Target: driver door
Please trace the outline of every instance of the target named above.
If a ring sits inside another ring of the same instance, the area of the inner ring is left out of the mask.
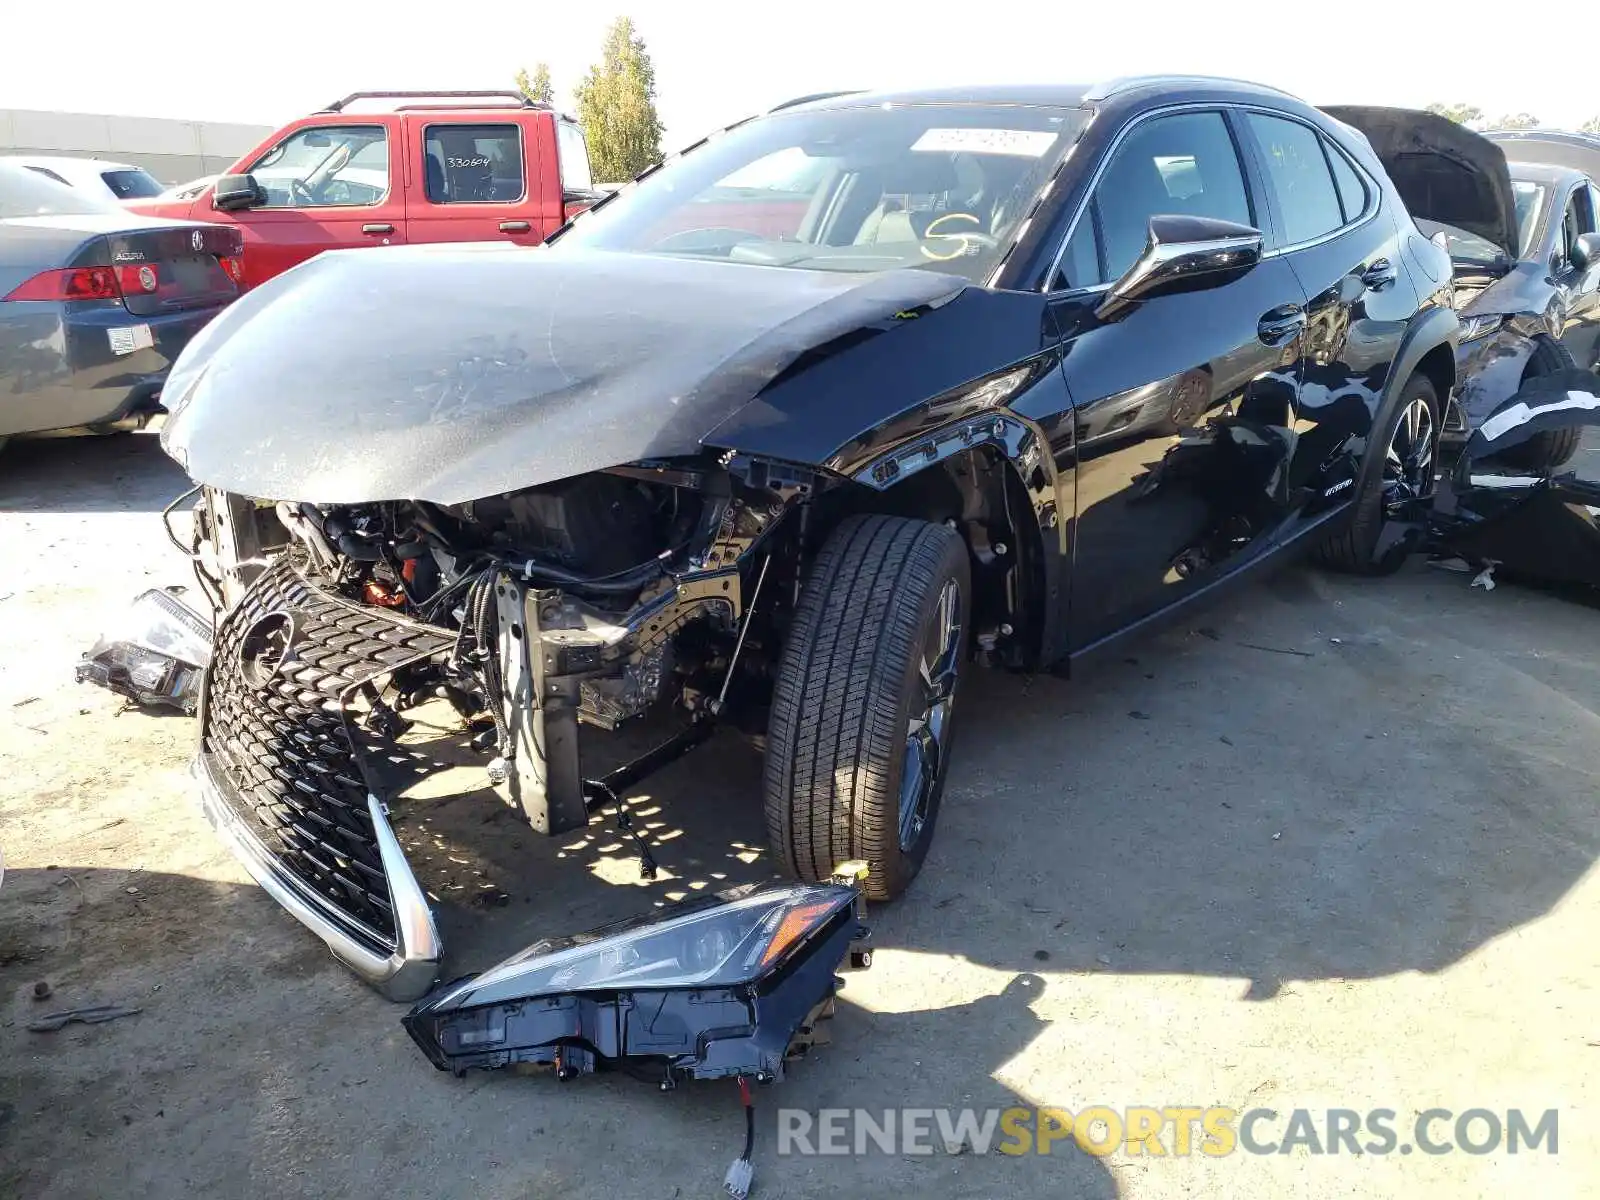
[[[1600,369],[1600,290],[1600,261],[1577,265],[1573,247],[1580,236],[1597,231],[1594,189],[1585,182],[1574,188],[1567,198],[1563,213],[1561,238],[1558,247],[1561,257],[1555,276],[1555,283],[1562,296],[1564,309],[1560,339],[1580,368]]]
[[[244,286],[252,287],[326,250],[400,244],[406,240],[404,193],[392,124],[377,116],[359,122],[301,125],[246,167],[266,193],[266,202],[249,209],[230,212],[212,208],[208,197],[198,207],[207,221],[237,225],[244,236]]]

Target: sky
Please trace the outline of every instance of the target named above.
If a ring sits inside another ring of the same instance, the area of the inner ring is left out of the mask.
[[[1432,101],[1475,103],[1491,117],[1528,111],[1550,126],[1571,127],[1600,112],[1600,90],[1585,73],[1556,65],[1561,36],[1555,27],[1494,62],[1483,48],[1497,40],[1505,13],[1484,3],[1360,5],[1260,3],[1237,0],[1152,4],[1022,0],[979,4],[798,0],[634,0],[630,3],[461,0],[424,6],[409,0],[340,5],[331,0],[130,3],[126,0],[13,1],[0,42],[0,106],[277,125],[358,89],[509,88],[517,68],[548,61],[561,107],[598,52],[604,29],[617,14],[632,16],[654,61],[668,152],[714,129],[794,96],[825,90],[1012,81],[1089,83],[1131,73],[1178,72],[1236,76],[1283,88],[1315,104],[1365,103],[1420,107]]]

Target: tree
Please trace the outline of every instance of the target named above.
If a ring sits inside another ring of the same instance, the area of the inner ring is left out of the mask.
[[[601,61],[593,66],[574,92],[578,116],[586,137],[594,180],[609,183],[628,180],[660,160],[663,128],[655,106],[655,81],[653,64],[630,17],[620,17],[609,27],[603,44]]]
[[[1495,123],[1495,128],[1506,129],[1531,129],[1539,127],[1541,121],[1535,116],[1525,112],[1503,116]]]
[[[1600,115],[1596,115],[1585,122],[1580,126],[1580,132],[1596,134],[1600,134]]]
[[[1476,106],[1465,104],[1455,104],[1447,105],[1437,102],[1427,105],[1426,111],[1443,116],[1450,120],[1463,125],[1468,125],[1483,118],[1483,111]]]
[[[537,62],[531,77],[525,68],[518,70],[515,79],[516,87],[527,97],[537,103],[547,105],[554,105],[554,92],[548,64],[544,62]]]

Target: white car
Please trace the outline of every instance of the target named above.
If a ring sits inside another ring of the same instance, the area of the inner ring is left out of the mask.
[[[89,157],[59,156],[4,156],[0,161],[14,163],[66,185],[112,201],[143,199],[160,195],[164,186],[143,168],[134,165]]]

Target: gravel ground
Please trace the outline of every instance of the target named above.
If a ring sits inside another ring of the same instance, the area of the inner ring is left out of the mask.
[[[849,977],[831,1044],[760,1098],[756,1195],[982,1197],[1575,1196],[1600,1194],[1600,1019],[1595,737],[1600,734],[1596,611],[1570,599],[1507,586],[1488,594],[1419,564],[1388,581],[1348,580],[1294,568],[1072,682],[975,675],[937,844],[909,896],[877,912],[874,969]],[[0,848],[0,1196],[13,1197],[667,1197],[713,1196],[743,1134],[731,1087],[701,1084],[665,1096],[631,1079],[506,1073],[454,1079],[429,1067],[399,1028],[400,1011],[355,983],[222,852],[195,808],[185,774],[192,723],[133,711],[70,678],[74,659],[138,589],[187,579],[155,516],[185,482],[148,436],[9,446],[0,461]],[[739,743],[716,741],[657,778],[642,802],[665,871],[644,885],[628,850],[601,826],[565,839],[536,839],[475,785],[409,806],[400,830],[439,906],[454,971],[477,969],[545,932],[570,932],[692,890],[771,874],[755,797],[759,762]],[[778,1158],[774,1106],[796,1108],[1051,1105],[1394,1109],[1402,1136],[1420,1109],[1559,1110],[1559,1153],[1164,1156],[1084,1153],[1062,1141],[1052,1154]],[[26,1028],[42,1011],[97,1003],[138,1006],[138,1016],[44,1034]]]

